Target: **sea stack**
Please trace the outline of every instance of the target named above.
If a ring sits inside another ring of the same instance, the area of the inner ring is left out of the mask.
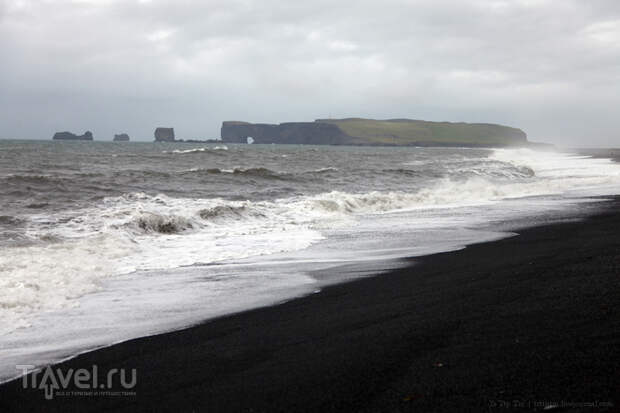
[[[88,131],[87,131],[82,135],[77,135],[73,133],[66,131],[64,132],[58,132],[54,134],[53,139],[54,140],[78,140],[91,141],[93,140],[93,136],[92,132]]]
[[[157,127],[154,133],[155,141],[158,142],[174,142],[175,140],[174,128],[161,127]]]
[[[113,141],[130,141],[130,139],[129,135],[125,133],[120,133],[122,134],[115,134],[114,137]]]

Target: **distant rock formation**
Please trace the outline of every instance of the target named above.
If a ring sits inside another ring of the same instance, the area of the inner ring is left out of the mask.
[[[125,133],[120,133],[122,134],[115,134],[113,140],[114,141],[130,141],[130,139],[129,135]]]
[[[157,127],[154,133],[155,141],[158,142],[174,142],[175,140],[174,128]]]
[[[457,146],[480,147],[529,146],[526,134],[520,129],[494,124],[472,123],[435,122],[407,119],[397,119],[381,120],[354,118],[345,119],[319,119],[313,122],[297,122],[277,124],[257,124],[235,121],[226,121],[222,123],[221,136],[223,143],[232,143],[281,144],[348,145],[389,146]]]
[[[80,140],[91,141],[93,140],[93,136],[92,132],[88,131],[87,131],[82,135],[77,135],[70,132],[64,131],[66,132],[58,132],[54,134],[53,139],[54,140]]]
[[[231,121],[224,121],[221,130],[221,137],[223,142],[230,143],[248,143],[263,144],[270,143],[293,144],[328,144],[333,145],[346,144],[350,141],[349,137],[345,134],[335,125],[325,123],[311,122],[306,122],[284,123],[278,125],[270,124],[254,124],[245,122]]]

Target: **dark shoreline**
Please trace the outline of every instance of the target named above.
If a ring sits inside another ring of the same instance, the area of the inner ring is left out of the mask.
[[[620,198],[612,198],[604,211],[583,221],[561,223],[526,229],[518,236],[412,260],[416,264],[382,275],[328,287],[319,293],[274,306],[224,317],[181,331],[133,340],[78,356],[57,366],[64,371],[97,365],[103,383],[105,372],[115,368],[138,369],[136,396],[58,396],[46,402],[43,390],[23,390],[21,379],[0,386],[0,411],[224,411],[505,411],[507,407],[521,411],[540,411],[548,401],[573,407],[551,411],[616,411],[620,405],[620,330],[618,277],[620,270]],[[596,408],[585,408],[590,403],[599,403]]]

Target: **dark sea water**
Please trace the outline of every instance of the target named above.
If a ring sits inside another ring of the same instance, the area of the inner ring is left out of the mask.
[[[219,198],[231,200],[270,200],[285,197],[309,195],[334,190],[354,193],[372,190],[394,191],[420,187],[429,180],[440,179],[461,171],[464,178],[486,173],[491,177],[528,177],[533,173],[527,167],[504,165],[487,157],[491,150],[417,149],[412,163],[411,148],[310,147],[277,145],[208,145],[135,143],[71,142],[5,142],[0,144],[0,170],[3,174],[3,195],[20,214],[24,209],[57,210],[95,205],[105,197],[141,192],[153,195],[162,193],[172,197],[189,198]]]
[[[620,166],[611,161],[572,154],[515,149],[383,148],[276,145],[240,145],[84,142],[0,141],[0,379],[15,376],[15,363],[40,364],[125,339],[181,327],[211,317],[275,302],[315,291],[325,284],[398,265],[397,258],[459,248],[470,243],[507,236],[506,230],[519,225],[540,223],[583,210],[592,196],[619,193]]]

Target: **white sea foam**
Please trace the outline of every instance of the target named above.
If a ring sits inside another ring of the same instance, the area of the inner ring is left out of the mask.
[[[79,297],[99,290],[105,279],[141,270],[162,270],[197,264],[212,263],[304,249],[322,239],[326,230],[352,227],[359,216],[404,211],[429,210],[494,204],[506,199],[565,193],[577,190],[585,190],[603,193],[614,193],[620,184],[620,165],[605,159],[593,159],[588,157],[526,150],[495,150],[490,157],[475,160],[457,158],[447,162],[452,171],[446,178],[430,180],[426,186],[410,192],[401,191],[352,193],[338,191],[266,201],[233,201],[217,198],[207,199],[175,198],[163,195],[152,196],[142,193],[132,193],[103,199],[97,206],[63,214],[31,216],[31,224],[27,233],[33,239],[52,239],[56,241],[36,243],[28,247],[4,249],[0,252],[0,336],[28,325],[32,316],[42,312],[76,305]],[[436,214],[436,223],[442,225],[441,214]],[[335,167],[317,171],[336,171]]]
[[[228,147],[225,145],[219,145],[212,147],[208,147],[194,148],[183,150],[177,149],[170,151],[163,151],[163,153],[178,154],[185,154],[201,152],[212,151],[221,151],[219,150],[227,151]]]
[[[321,168],[311,171],[311,172],[315,173],[334,172],[338,172],[339,170],[338,168],[332,167],[323,167],[325,168]]]

